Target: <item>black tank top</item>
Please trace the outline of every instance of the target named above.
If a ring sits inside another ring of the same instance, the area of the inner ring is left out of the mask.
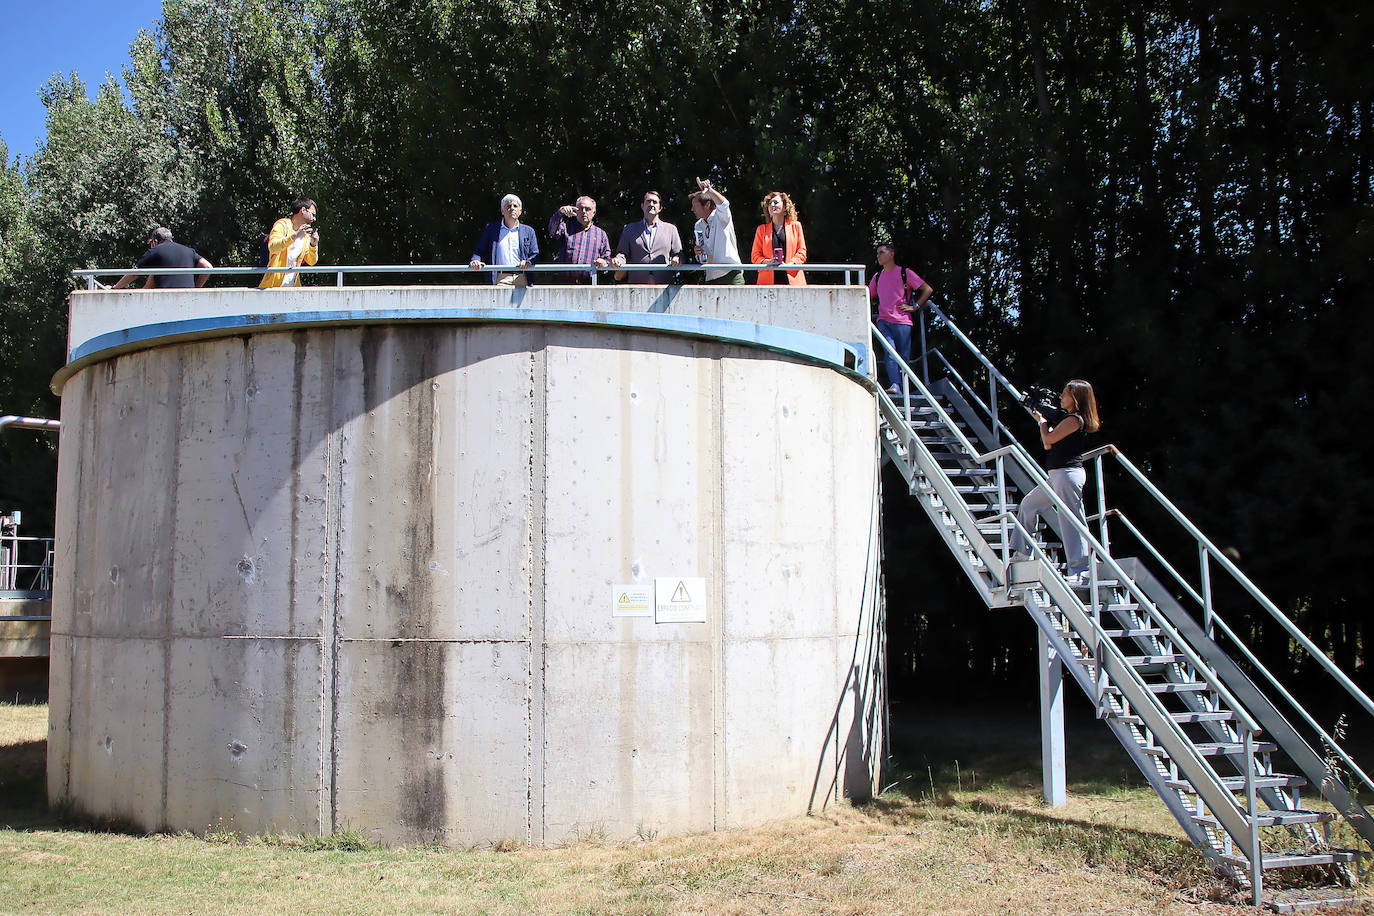
[[[1086,432],[1082,417],[1076,414],[1070,414],[1059,421],[1066,422],[1069,416],[1077,418],[1079,423],[1078,429],[1053,445],[1049,448],[1046,464],[1047,470],[1082,467],[1082,454],[1085,450],[1086,442]]]

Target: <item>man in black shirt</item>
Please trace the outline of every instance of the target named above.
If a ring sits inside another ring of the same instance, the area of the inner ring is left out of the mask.
[[[172,241],[172,233],[164,227],[156,227],[148,240],[149,249],[136,264],[136,269],[177,268],[193,268],[213,269],[213,265],[193,249]],[[155,275],[147,277],[143,288],[163,289],[203,287],[208,280],[209,274],[178,274],[174,275]],[[114,285],[114,289],[124,288],[138,278],[131,274],[123,277]]]

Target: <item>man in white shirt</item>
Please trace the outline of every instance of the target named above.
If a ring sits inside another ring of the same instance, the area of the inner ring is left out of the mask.
[[[692,209],[697,218],[694,230],[697,263],[724,264],[741,264],[729,201],[706,180],[696,178],[699,190],[690,195]],[[712,269],[705,272],[705,283],[719,285],[745,285],[743,270]]]
[[[522,271],[537,262],[539,252],[534,229],[518,221],[524,205],[516,194],[507,194],[501,201],[502,219],[486,225],[471,257],[470,268],[478,271],[486,265],[512,268],[516,270],[492,273],[491,282],[497,285],[528,286],[528,275]]]

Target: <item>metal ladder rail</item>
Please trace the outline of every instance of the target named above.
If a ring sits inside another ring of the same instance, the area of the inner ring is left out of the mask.
[[[1216,694],[1195,676],[1196,672],[1181,670],[1183,666],[1176,662],[1163,668],[1157,676],[1141,672],[1144,680],[1153,688],[1165,688],[1159,693],[1176,698],[1185,709],[1170,714],[1179,718],[1180,724],[1188,722],[1190,713],[1198,718],[1188,724],[1205,731],[1215,747],[1233,747],[1234,751],[1215,755],[1213,759],[1227,762],[1238,775],[1228,787],[1239,793],[1253,779],[1257,792],[1268,809],[1275,812],[1288,812],[1299,821],[1285,825],[1302,844],[1305,853],[1326,843],[1326,823],[1322,821],[1323,835],[1318,836],[1317,823],[1310,822],[1300,803],[1298,788],[1309,781],[1303,777],[1279,773],[1274,770],[1269,752],[1277,746],[1269,743],[1256,747],[1253,757],[1244,757],[1245,735],[1223,716],[1229,713]],[[1149,657],[1168,656],[1172,647],[1161,643],[1149,633],[1128,633],[1126,638]],[[1165,784],[1186,801],[1192,793],[1192,787],[1180,773],[1169,773]],[[1334,862],[1344,883],[1353,883],[1353,876],[1346,865]],[[1213,847],[1222,855],[1234,855],[1228,842]],[[1200,688],[1183,691],[1168,690],[1175,685]],[[1148,618],[1132,620],[1136,625],[1149,623]],[[1156,756],[1163,767],[1164,759]]]
[[[1105,651],[1109,659],[1114,651],[1119,656],[1114,673],[1109,664],[1098,664],[1098,672],[1107,671],[1108,681],[1113,682],[1142,715],[1142,721],[1147,724],[1157,741],[1168,734],[1162,743],[1172,761],[1178,766],[1211,812],[1211,816],[1224,831],[1251,852],[1256,865],[1252,880],[1261,882],[1255,811],[1242,812],[1219,775],[1201,755],[1192,751],[1192,743],[1143,684],[1136,685],[1134,690],[1125,689],[1121,683],[1124,672],[1135,672],[1098,627],[1093,637],[1099,652]],[[918,434],[906,422],[886,396],[882,394],[884,419],[906,445],[905,451],[909,457],[916,457],[928,479],[943,479],[943,475],[930,469],[938,466]],[[985,543],[977,529],[970,513],[965,512],[960,526],[970,543]],[[1246,725],[1247,744],[1253,739],[1254,722],[1247,722],[1246,712],[1232,700],[1236,718]],[[953,425],[946,412],[939,410],[929,389],[917,381],[928,404],[937,408],[948,427]],[[984,462],[1015,451],[1009,446],[984,455],[974,455],[975,460]],[[1114,565],[1090,533],[1083,530],[1092,549],[1108,563]],[[940,496],[947,507],[953,508],[957,495],[948,485]],[[1226,694],[1225,686],[1215,682],[1212,687],[1219,694]],[[1194,657],[1191,662],[1206,675],[1207,669]],[[1251,788],[1249,809],[1254,809],[1254,794]],[[1148,599],[1137,593],[1137,599],[1148,606]],[[1056,584],[1069,593],[1060,579]],[[1247,784],[1253,787],[1253,778],[1247,778]],[[946,429],[960,437],[957,429]],[[966,563],[965,568],[973,578],[972,571]],[[1126,579],[1118,567],[1116,574]],[[1191,837],[1196,831],[1188,830]]]
[[[1230,872],[1233,866],[1221,860],[1227,848],[1206,826],[1193,819],[1194,806],[1190,804],[1184,794],[1168,786],[1171,775],[1168,758],[1145,751],[1154,744],[1148,734],[1116,717],[1106,717],[1104,721],[1134,764],[1165,805],[1190,841],[1216,866]],[[1085,654],[1078,643],[1070,641],[1071,628],[1057,626],[1050,610],[1027,604],[1026,610],[1064,663],[1066,669],[1086,696],[1092,698],[1096,689],[1095,676],[1087,663],[1091,657]]]
[[[1245,838],[1248,842],[1245,845],[1249,854],[1246,859],[1251,860],[1253,875],[1257,897],[1259,892],[1258,888],[1261,880],[1262,863],[1258,861],[1259,851],[1258,846],[1257,831],[1254,827],[1256,820],[1254,816],[1255,796],[1255,783],[1256,777],[1262,777],[1267,772],[1266,765],[1259,757],[1247,753],[1246,763],[1243,768],[1245,772],[1244,780],[1247,791],[1247,807],[1253,815],[1249,818],[1252,828],[1249,832],[1250,836]],[[1233,697],[1227,696],[1227,691],[1220,685],[1215,685],[1217,689],[1211,691],[1218,699],[1226,695],[1233,712],[1229,713],[1245,726],[1243,737],[1244,743],[1247,747],[1253,744],[1254,732],[1254,724],[1244,722],[1248,717],[1244,709],[1237,704]],[[1200,665],[1197,657],[1189,658],[1190,663],[1196,666],[1196,670],[1200,671],[1208,675],[1209,681],[1215,677],[1205,665]],[[1171,634],[1171,639],[1187,652],[1188,644],[1184,641],[1179,640],[1177,634]],[[1092,544],[1095,554],[1102,545],[1096,544],[1090,533],[1085,531],[1080,532],[1088,535],[1087,540]],[[1291,809],[1292,801],[1281,800],[1278,804],[1278,810]],[[921,387],[926,395],[928,403],[934,402],[930,390],[917,381],[917,385]],[[1142,595],[1135,595],[1144,607],[1150,607],[1150,601]],[[939,404],[932,404],[948,424],[948,415],[942,410],[938,410]],[[1164,625],[1162,629],[1171,630],[1167,623],[1161,618],[1158,622]],[[1107,557],[1108,563],[1112,563],[1104,548],[1099,556]],[[1218,818],[1218,825],[1225,827],[1224,818]],[[1234,737],[1233,733],[1216,736],[1226,738]],[[1214,706],[1204,710],[1214,712],[1218,707]],[[981,456],[980,460],[987,460],[988,456]],[[1224,807],[1216,812],[1219,816]],[[1269,822],[1275,822],[1271,817]],[[1116,573],[1121,574],[1119,568]],[[1228,827],[1228,834],[1232,832]],[[1192,769],[1191,766],[1184,769]],[[1014,436],[1011,441],[1015,442]]]
[[[1287,633],[1362,709],[1374,717],[1374,701],[1366,694],[1285,614],[1171,502],[1117,449],[1111,452],[1120,464],[1198,543],[1200,554],[1219,564]],[[1364,772],[1337,740],[1323,729],[1267,668],[1258,661],[1245,643],[1211,603],[1209,592],[1201,595],[1189,587],[1189,595],[1203,608],[1205,628],[1210,632],[1213,626],[1220,626],[1231,640],[1261,672],[1305,722],[1328,744],[1367,788],[1374,790],[1374,779]],[[1122,515],[1134,535],[1154,554],[1158,552],[1145,536]],[[1177,579],[1182,579],[1170,568]],[[1367,837],[1373,844],[1374,837]]]
[[[932,473],[940,480],[936,488],[946,504],[963,503],[940,471],[937,463],[916,432],[899,413],[885,392],[878,392],[880,410],[885,421],[895,430],[905,444],[909,454],[917,454],[924,459],[923,473],[929,478]],[[935,408],[948,433],[954,436],[966,450],[972,460],[980,464],[996,460],[999,464],[999,480],[1005,479],[1000,469],[1001,459],[1009,455],[1017,462],[1025,461],[1020,444],[1003,446],[986,453],[980,453],[938,403],[933,394],[919,379],[910,374],[903,383],[913,383],[922,394],[926,405]],[[1134,598],[1143,605],[1149,606],[1153,603],[1129,578],[1087,528],[1072,517],[1067,508],[1053,492],[1046,490],[1057,514],[1078,529],[1093,556],[1130,589]],[[977,552],[1004,586],[1007,580],[1005,565],[1000,558],[995,556],[977,528],[976,522],[965,504],[965,511],[957,517],[965,537],[972,543],[982,545]],[[1167,622],[1161,619],[1160,623],[1179,646],[1185,656],[1200,670],[1208,669]],[[1258,728],[1223,685],[1212,676],[1208,678],[1251,729]],[[911,369],[897,357],[905,375]],[[1095,578],[1097,564],[1090,564]],[[911,448],[912,444],[920,444],[919,450]]]
[[[1170,754],[1168,763],[1145,753],[1139,748],[1146,745],[1147,737],[1134,733],[1134,726],[1113,720],[1113,730],[1127,748],[1128,752],[1175,816],[1180,825],[1195,843],[1211,851],[1218,865],[1228,846],[1213,836],[1193,818],[1194,809],[1187,805],[1184,792],[1168,786],[1169,776],[1178,779],[1178,766]],[[1057,641],[1065,657],[1074,659],[1078,664],[1070,667],[1084,692],[1090,696],[1098,694],[1098,676],[1091,670],[1095,663],[1091,651],[1083,650],[1069,651],[1064,635],[1056,632],[1050,634],[1052,640]],[[1212,802],[1217,803],[1224,812],[1234,807],[1234,803],[1221,778],[1199,755],[1191,766],[1188,761],[1183,761],[1183,769],[1190,773],[1192,779],[1196,779],[1202,783],[1203,779],[1198,779],[1197,772],[1198,761],[1207,769],[1212,770],[1213,780]],[[1107,645],[1115,651],[1116,647],[1101,629],[1094,624],[1095,633],[1090,637],[1080,640],[1080,644],[1086,647],[1091,644],[1096,644],[1096,651],[1101,652]],[[1161,733],[1166,727],[1163,722],[1173,723],[1167,710],[1162,709],[1162,705],[1157,705],[1161,707],[1153,723],[1153,730]],[[1111,718],[1115,720],[1125,714],[1126,707],[1118,706]],[[1136,695],[1136,705],[1140,706],[1140,696],[1146,696],[1150,693]],[[1126,670],[1136,673],[1134,667],[1128,666]],[[1166,768],[1172,762],[1175,772]],[[1238,829],[1238,824],[1232,824],[1231,829]],[[1175,732],[1183,733],[1181,729],[1175,727]],[[1127,695],[1129,691],[1123,691],[1123,695]],[[1111,682],[1118,678],[1109,678]],[[1083,665],[1086,658],[1088,665]],[[1081,637],[1082,633],[1075,633]],[[1228,809],[1228,802],[1232,803]]]
[[[1374,702],[1356,685],[1261,591],[1117,449],[1109,446],[1104,453],[1116,456],[1121,465],[1167,513],[1171,515],[1198,544],[1204,594],[1200,595],[1165,561],[1136,527],[1117,510],[1107,511],[1102,493],[1101,461],[1097,468],[1100,512],[1092,517],[1100,525],[1103,543],[1107,543],[1107,521],[1109,517],[1119,517],[1197,602],[1211,631],[1213,625],[1220,626],[1228,637],[1285,699],[1296,713],[1367,788],[1374,789],[1374,782],[1335,737],[1329,734],[1254,655],[1231,627],[1223,621],[1211,601],[1209,561],[1216,563],[1242,587],[1333,680],[1366,712],[1374,717]],[[942,321],[953,336],[989,372],[989,385],[994,394],[998,384],[1013,398],[1019,400],[1022,394],[935,303],[929,303],[932,313]],[[1361,810],[1356,818],[1347,817],[1366,840],[1374,847],[1374,823]],[[928,353],[933,353],[952,372],[954,367],[938,348],[931,348],[922,353],[922,364],[928,376]],[[996,410],[978,400],[980,408],[996,420]],[[1326,786],[1328,781],[1308,775],[1316,785]],[[925,341],[925,317],[921,315],[922,340]],[[973,386],[962,383],[972,393]]]
[[[977,530],[977,521],[951,481],[943,474],[937,461],[921,438],[897,412],[896,408],[884,393],[879,392],[879,408],[885,422],[893,431],[892,437],[883,436],[883,447],[888,450],[910,486],[917,487],[923,479],[930,488],[930,493],[918,494],[923,508],[933,521],[985,600],[991,602],[991,585],[982,578],[982,571],[996,577],[995,584],[1000,585],[1001,561]],[[953,536],[956,530],[962,533],[972,547],[972,552],[981,562],[976,567]],[[940,518],[941,512],[952,516],[953,527],[946,526]]]
[[[1368,844],[1374,845],[1374,820],[1354,796],[1345,782],[1332,772],[1329,764],[1287,720],[1274,704],[1261,694],[1253,701],[1259,704],[1259,719],[1266,732],[1274,738],[1324,799],[1331,804]],[[1367,786],[1374,785],[1369,776],[1340,744],[1289,691],[1273,672],[1263,663],[1217,611],[1212,608],[1211,622],[1279,695],[1288,706],[1350,771],[1351,775]],[[1160,553],[1150,540],[1120,510],[1112,510],[1113,514],[1140,543],[1180,589],[1200,607],[1204,605],[1204,599]],[[1214,651],[1229,660],[1212,666],[1224,680],[1228,677],[1253,686],[1218,643]],[[1201,638],[1211,641],[1211,635],[1204,632]],[[1180,606],[1178,614],[1187,614]]]

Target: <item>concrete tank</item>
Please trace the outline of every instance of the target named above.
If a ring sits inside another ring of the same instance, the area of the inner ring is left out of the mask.
[[[361,830],[382,841],[557,843],[584,831],[682,833],[753,824],[876,792],[884,746],[875,411],[865,366],[868,304],[862,288],[548,288],[515,291],[465,287],[75,293],[69,363],[53,383],[63,394],[47,765],[50,800],[154,829],[199,831],[221,822],[245,833]]]

